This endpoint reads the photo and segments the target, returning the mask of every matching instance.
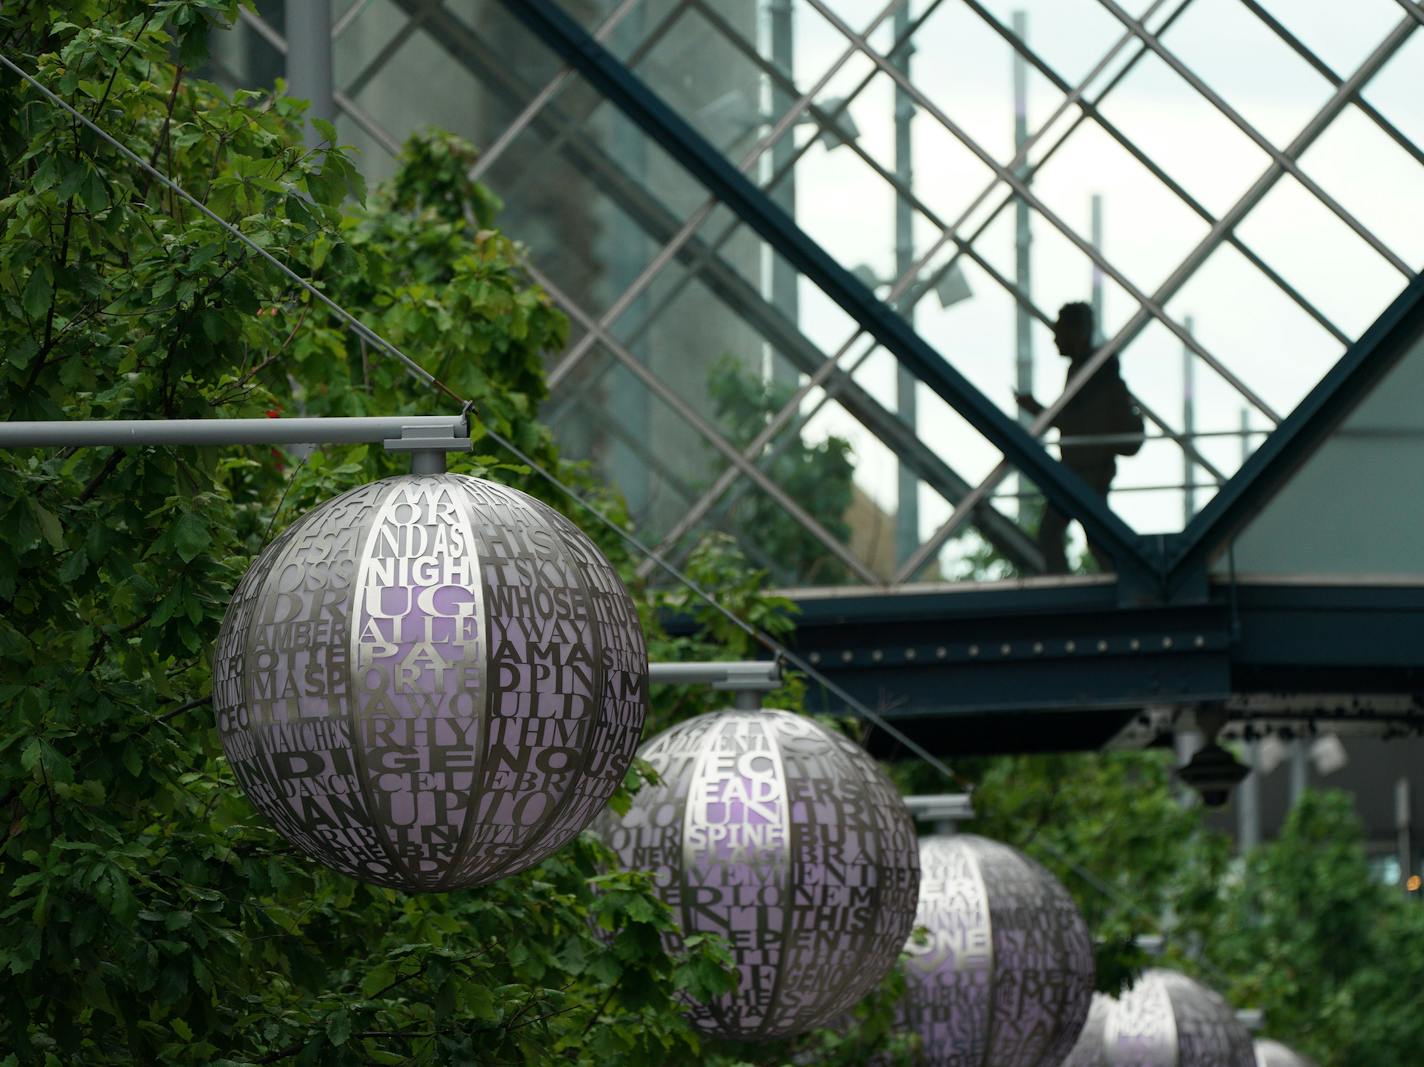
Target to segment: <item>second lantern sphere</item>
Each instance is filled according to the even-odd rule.
[[[734,1038],[771,1038],[793,1035],[833,1023],[887,974],[912,930],[919,884],[919,863],[912,821],[895,789],[861,748],[807,718],[784,711],[728,711],[705,714],[670,728],[645,744],[638,754],[657,769],[661,782],[640,789],[625,817],[606,811],[594,825],[627,867],[652,871],[659,894],[672,908],[684,934],[715,933],[727,939],[741,979],[737,989],[709,1004],[688,1002],[689,1018],[703,1032]]]

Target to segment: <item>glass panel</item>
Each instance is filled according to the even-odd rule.
[[[1226,212],[1267,166],[1270,158],[1211,104],[1155,55],[1144,57],[1100,106],[1103,114],[1152,159],[1217,217]]]
[[[655,46],[644,50],[634,69],[660,97],[686,119],[699,133],[734,161],[739,161],[754,147],[766,120],[762,99],[762,74],[757,59],[757,6],[744,3],[719,6],[711,11],[715,26],[695,7],[663,28]]]
[[[1365,87],[1364,96],[1410,139],[1415,145],[1424,146],[1424,94],[1419,93],[1419,71],[1424,68],[1424,33],[1416,29],[1405,43]]]
[[[1292,177],[1283,177],[1237,230],[1251,248],[1314,303],[1341,329],[1354,338],[1364,331],[1402,288],[1403,278],[1369,246]]]
[[[1237,575],[1347,575],[1379,581],[1424,574],[1424,557],[1418,550],[1418,531],[1424,523],[1424,495],[1412,490],[1424,469],[1424,412],[1417,400],[1424,392],[1424,340],[1417,340],[1399,364],[1386,376],[1233,542]],[[1215,567],[1223,573],[1230,563],[1219,557]]]
[[[623,493],[642,539],[658,541],[669,532],[691,503],[730,463],[678,412],[670,407],[601,346],[588,353],[549,404],[550,421],[566,458],[591,462],[596,473]]]
[[[1409,16],[1390,0],[1353,0],[1345,5],[1333,0],[1261,0],[1261,5],[1342,77],[1348,77],[1397,23]]]
[[[1193,318],[1195,337],[1279,413],[1287,414],[1343,354],[1342,345],[1231,246],[1221,246],[1169,302],[1168,311],[1178,322]]]
[[[1072,86],[1077,86],[1096,67],[1103,55],[1128,32],[1097,0],[985,0],[983,5],[1002,26],[1012,29],[1015,13],[1022,13],[1026,22],[1026,32],[1023,37],[1034,52]],[[1147,3],[1123,4],[1126,9],[1145,8]]]
[[[1080,221],[1076,228],[1080,234],[1089,235],[1092,196],[1101,197],[1105,253],[1112,265],[1142,290],[1152,293],[1208,232],[1207,223],[1095,122],[1084,123],[1035,175],[1032,191],[1064,220]]]
[[[570,127],[558,103],[541,110],[534,122],[510,144],[485,176],[487,182],[507,203],[499,225],[527,245],[537,264],[560,288],[593,315],[601,315],[639,275],[669,237],[682,227],[688,212],[702,201],[684,172],[608,105],[600,107],[586,120]]]
[[[1278,147],[1285,147],[1316,113],[1334,88],[1239,0],[1196,0],[1163,38],[1164,45],[1261,134]]]
[[[1424,214],[1419,209],[1420,196],[1424,189],[1424,169],[1357,107],[1347,107],[1302,157],[1301,169],[1402,259],[1413,265],[1424,265]]]

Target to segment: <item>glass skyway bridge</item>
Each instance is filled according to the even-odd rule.
[[[1411,0],[769,0],[343,0],[257,7],[216,48],[220,77],[257,86],[282,73],[362,151],[369,176],[388,174],[403,141],[424,124],[455,130],[483,150],[472,171],[505,201],[500,225],[527,245],[529,271],[571,319],[570,344],[550,361],[548,419],[569,456],[588,460],[626,495],[640,536],[678,562],[711,532],[732,538],[802,605],[797,644],[824,671],[942,752],[1088,747],[1156,737],[1185,709],[1223,708],[1235,723],[1388,732],[1424,722],[1424,411],[1424,195],[1424,8]],[[1140,449],[1122,457],[1106,500],[1058,459],[1060,442],[1052,418],[1097,367],[1114,358],[1145,422]],[[1115,566],[1102,574],[1075,528],[1072,575],[1048,575],[1036,529],[1046,506],[1071,516]],[[1097,331],[1087,369],[1068,382],[1050,330],[1060,305],[1089,303]],[[1035,419],[1014,398],[1026,392],[1049,410]]]

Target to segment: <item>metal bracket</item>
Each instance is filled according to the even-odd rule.
[[[735,693],[734,705],[742,709],[757,709],[760,705],[760,695],[779,688],[783,682],[780,661],[767,661],[716,661],[681,663],[651,663],[649,670],[649,680],[654,683],[708,685],[715,689]]]
[[[446,453],[451,451],[464,452],[472,451],[467,429],[458,434],[454,425],[440,425],[414,424],[401,426],[400,437],[383,440],[383,446],[387,452],[411,452],[411,473],[418,475],[444,474],[446,468]]]
[[[968,793],[956,794],[914,795],[902,798],[914,819],[931,822],[936,833],[947,834],[955,832],[956,823],[974,818],[975,813],[972,798]]]

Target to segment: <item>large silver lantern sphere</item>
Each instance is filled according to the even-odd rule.
[[[1101,993],[1093,993],[1089,1013],[1076,1042],[1061,1067],[1109,1067],[1104,1046],[1104,1030],[1107,1016],[1115,1002],[1113,998]]]
[[[1113,1067],[1257,1067],[1251,1036],[1222,997],[1182,974],[1167,970],[1149,969],[1109,1012],[1103,1033],[1108,1063]]]
[[[645,744],[638,754],[656,768],[661,782],[642,787],[625,817],[607,811],[594,826],[627,867],[652,871],[659,894],[672,908],[684,934],[716,933],[727,939],[740,977],[738,989],[708,1004],[687,1002],[688,1017],[699,1030],[720,1036],[757,1039],[789,1036],[832,1023],[880,981],[894,963],[913,926],[919,881],[918,855],[912,822],[895,789],[861,748],[810,719],[783,711],[727,711],[704,714],[668,729]]]
[[[214,661],[214,702],[223,745],[238,782],[284,837],[333,869],[366,881],[413,891],[440,891],[482,884],[529,867],[554,852],[587,825],[622,780],[637,744],[646,712],[647,656],[636,610],[614,571],[588,538],[554,510],[515,490],[464,475],[393,476],[331,499],[294,523],[258,557],[240,584],[222,625]]]
[[[908,943],[907,989],[902,1008],[908,1028],[921,1035],[923,1063],[935,1067],[1059,1067],[1072,1048],[1088,1016],[1094,980],[1093,946],[1085,923],[1066,889],[1044,867],[1006,845],[971,834],[931,835],[920,840],[921,886],[916,924],[928,930],[928,943]]]
[[[1255,1042],[1255,1067],[1316,1067],[1315,1062],[1280,1043],[1269,1039],[1260,1039]]]

